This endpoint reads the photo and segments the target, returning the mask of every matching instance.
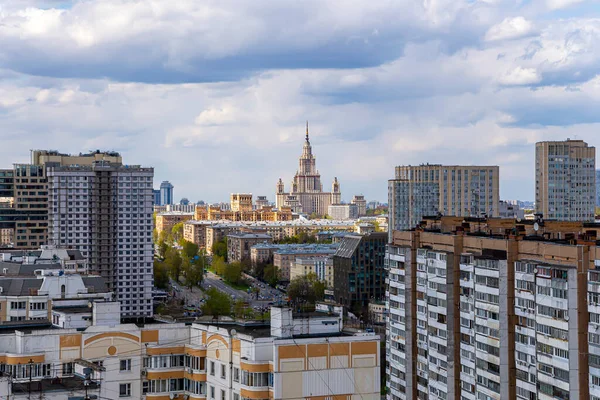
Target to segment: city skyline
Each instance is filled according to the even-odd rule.
[[[27,162],[29,149],[43,148],[75,153],[96,149],[120,151],[127,160],[156,169],[156,186],[165,179],[174,183],[179,197],[212,202],[226,200],[231,192],[249,192],[272,197],[277,178],[290,182],[307,118],[310,122],[314,151],[327,183],[337,175],[347,202],[355,193],[384,202],[387,196],[384,182],[392,176],[394,166],[427,163],[501,166],[500,198],[534,200],[534,145],[536,141],[579,138],[597,147],[599,89],[597,76],[600,37],[594,2],[558,1],[516,3],[455,1],[424,5],[411,2],[342,4],[335,1],[280,5],[275,2],[184,3],[174,8],[171,2],[151,1],[131,5],[113,0],[82,2],[44,0],[4,1],[0,15],[0,94],[1,160]],[[191,178],[200,171],[211,171],[201,186]],[[236,32],[224,31],[223,26],[236,26]],[[189,28],[177,30],[174,20]]]

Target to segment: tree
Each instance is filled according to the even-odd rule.
[[[192,242],[190,242],[184,239],[182,247],[182,252],[187,258],[191,259],[198,255],[199,250],[199,246],[196,244]]]
[[[247,303],[242,300],[236,300],[236,301],[233,306],[233,313],[236,319],[253,319],[254,317],[254,312],[251,307]]]
[[[165,263],[158,260],[154,260],[154,286],[160,289],[167,289],[168,287],[169,280],[167,267],[166,267]]]
[[[231,311],[231,302],[230,297],[226,294],[219,291],[215,288],[212,288],[207,291],[208,298],[202,307],[202,310],[205,315],[212,315],[216,320],[221,316],[226,315],[230,315]]]
[[[290,283],[287,290],[288,295],[293,303],[297,304],[301,304],[305,303],[314,304],[315,302],[324,298],[325,283],[320,281],[316,275],[311,273],[307,275],[294,278]]]
[[[271,264],[268,264],[264,269],[263,275],[263,279],[270,285],[274,287],[277,285],[279,278],[279,269],[275,266]]]
[[[240,282],[242,274],[242,267],[241,263],[237,262],[232,263],[227,265],[223,274],[223,278],[228,282],[235,284],[237,284]]]
[[[214,256],[218,256],[222,257],[224,261],[227,261],[227,239],[225,238],[213,244],[212,248],[212,252]]]
[[[182,268],[182,259],[179,252],[172,248],[168,248],[166,252],[165,261],[169,272],[169,276],[177,282],[181,274]]]
[[[226,267],[226,264],[222,256],[213,256],[212,262],[211,266],[214,272],[218,275],[223,275]]]
[[[158,245],[158,252],[159,254],[163,259],[166,258],[166,255],[169,248],[169,245],[164,240],[160,239],[159,238]]]
[[[171,231],[172,237],[174,242],[179,242],[182,238],[183,240],[183,222],[179,222],[172,227]]]

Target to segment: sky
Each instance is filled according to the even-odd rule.
[[[0,168],[29,160],[29,149],[52,149],[73,153],[99,149],[120,151],[126,163],[155,167],[155,186],[168,179],[175,187],[175,197],[212,202],[227,201],[231,192],[248,192],[274,199],[276,181],[281,177],[288,188],[299,163],[307,119],[310,125],[311,140],[325,191],[330,189],[334,176],[340,180],[343,200],[349,201],[354,194],[363,194],[370,200],[387,201],[387,180],[394,177],[394,166],[426,163],[499,165],[501,199],[534,199],[534,142],[578,138],[600,147],[600,2],[575,0],[308,0],[297,1],[197,0],[0,0]]]

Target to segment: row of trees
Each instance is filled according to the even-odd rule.
[[[158,256],[154,261],[154,272],[155,286],[162,289],[168,289],[169,277],[178,283],[182,277],[185,285],[190,288],[200,286],[204,276],[204,272],[208,265],[207,258],[205,252],[199,250],[199,246],[183,239],[179,239],[181,250],[174,247],[166,240],[159,239],[158,246]]]
[[[201,309],[205,315],[209,315],[216,319],[223,316],[231,316],[238,319],[247,319],[249,320],[259,318],[265,319],[269,316],[264,313],[258,313],[253,310],[248,303],[242,300],[238,300],[232,303],[231,298],[226,294],[217,290],[216,288],[211,288],[206,292],[207,298]]]
[[[237,284],[241,283],[242,279],[242,275],[243,269],[242,264],[238,262],[227,264],[222,256],[215,255],[213,258],[211,267],[216,274],[220,276],[226,281],[233,284]]]
[[[296,235],[287,237],[286,237],[278,241],[277,242],[277,243],[282,244],[299,244],[312,243],[316,243],[318,242],[317,237],[306,232],[301,232]]]

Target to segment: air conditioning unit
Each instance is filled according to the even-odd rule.
[[[188,373],[192,373],[192,368],[190,367],[188,367],[187,370]]]
[[[148,375],[147,374],[147,370],[146,369],[142,369],[141,371],[141,375],[144,376]]]
[[[534,274],[537,274],[538,273],[538,269],[536,268],[534,268],[533,271]]]

